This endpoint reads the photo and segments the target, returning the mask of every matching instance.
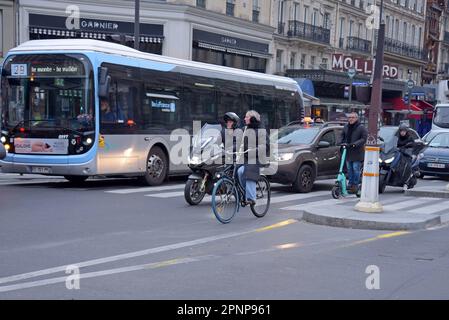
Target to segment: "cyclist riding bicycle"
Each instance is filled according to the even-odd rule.
[[[259,113],[253,110],[251,110],[246,113],[244,120],[246,125],[243,137],[243,143],[240,148],[240,152],[244,153],[243,165],[239,167],[237,172],[240,183],[245,189],[245,203],[248,205],[255,205],[256,201],[256,184],[260,176],[260,169],[269,150],[269,139],[266,130],[261,122],[261,118]],[[265,139],[265,141],[260,141],[261,139]]]

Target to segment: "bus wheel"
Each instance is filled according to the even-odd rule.
[[[161,148],[156,146],[151,149],[148,156],[145,174],[141,179],[146,185],[154,186],[162,184],[166,177],[168,172],[168,160],[166,155]]]
[[[64,176],[65,179],[74,184],[81,184],[87,180],[88,178],[88,176]]]

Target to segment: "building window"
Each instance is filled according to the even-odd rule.
[[[296,53],[294,52],[292,52],[290,58],[290,69],[294,69],[295,68],[296,60]]]
[[[259,0],[253,0],[253,4],[252,19],[253,22],[259,22],[260,12]]]
[[[300,65],[300,69],[305,69],[306,61],[306,54],[302,54],[301,56]]]
[[[315,69],[316,58],[315,56],[311,56],[310,61],[310,69]]]
[[[234,16],[235,0],[227,0],[226,5],[226,15],[230,16]]]
[[[196,0],[196,5],[197,7],[205,9],[206,7],[206,0]]]
[[[276,55],[276,72],[278,72],[278,73],[282,71],[282,60],[283,50],[277,50]]]

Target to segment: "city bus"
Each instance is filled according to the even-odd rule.
[[[254,109],[260,113],[267,128],[278,128],[302,117],[304,110],[302,91],[294,79],[145,53],[117,44],[98,40],[76,39],[34,40],[26,42],[9,51],[4,60],[1,76],[1,140],[8,152],[6,158],[0,161],[1,171],[5,173],[37,174],[63,176],[70,181],[79,183],[90,177],[137,177],[147,185],[159,185],[170,175],[188,173],[187,164],[172,163],[169,152],[175,143],[169,139],[171,132],[176,129],[184,129],[192,135],[193,121],[216,123],[230,110],[243,117],[247,110]]]

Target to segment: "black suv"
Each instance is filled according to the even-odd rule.
[[[278,143],[278,150],[274,152],[274,158],[277,162],[278,166],[276,174],[269,176],[272,182],[284,184],[292,184],[294,192],[307,193],[311,191],[315,180],[335,178],[338,172],[341,156],[339,143],[340,145],[343,128],[343,125],[338,123],[325,123],[327,124],[305,125],[290,125],[280,128],[277,134],[271,137],[273,143]]]

